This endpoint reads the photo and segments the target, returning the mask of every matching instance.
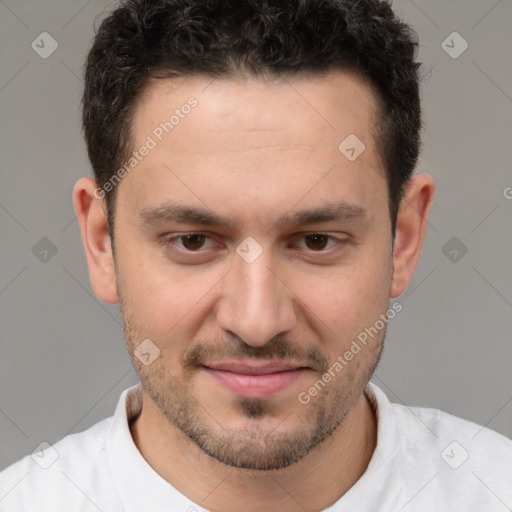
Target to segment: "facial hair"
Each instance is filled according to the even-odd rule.
[[[245,428],[231,428],[225,425],[217,410],[202,402],[201,397],[191,392],[189,384],[197,374],[202,362],[223,357],[277,359],[282,360],[293,359],[315,369],[316,380],[320,379],[330,366],[327,358],[316,346],[306,350],[280,337],[272,339],[262,347],[253,347],[233,338],[214,345],[206,342],[192,344],[185,352],[178,363],[179,373],[171,369],[176,367],[176,361],[170,362],[161,356],[149,366],[143,365],[133,353],[140,341],[146,338],[143,327],[130,307],[118,282],[118,287],[125,337],[133,365],[140,379],[143,388],[169,423],[170,428],[177,428],[205,453],[223,464],[236,468],[257,471],[275,470],[287,467],[302,459],[312,450],[331,436],[342,423],[366,386],[379,362],[386,330],[382,330],[372,345],[365,348],[368,352],[364,367],[347,366],[307,405],[296,403],[293,411],[283,418],[278,427],[269,428],[265,420],[279,415],[279,409],[271,399],[249,399],[238,397],[232,402],[236,413],[248,420]],[[173,341],[166,339],[157,342],[162,346]]]

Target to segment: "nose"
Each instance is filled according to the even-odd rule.
[[[292,329],[297,322],[294,297],[292,292],[273,264],[272,257],[264,252],[254,262],[248,263],[236,254],[235,258],[234,267],[223,282],[222,297],[217,312],[219,325],[223,330],[235,335],[247,344],[255,347],[259,347],[264,345],[277,335],[282,335]]]

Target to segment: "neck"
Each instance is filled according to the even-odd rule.
[[[365,394],[361,394],[343,422],[330,437],[314,449],[303,459],[287,468],[271,471],[254,471],[237,469],[220,463],[204,453],[177,428],[170,426],[147,394],[143,392],[143,411],[130,427],[135,444],[145,459],[154,470],[180,492],[199,505],[213,512],[232,512],[242,510],[250,512],[267,508],[283,512],[296,511],[298,504],[304,510],[321,510],[333,504],[355,484],[365,471],[375,449],[377,437],[377,424],[374,412]]]

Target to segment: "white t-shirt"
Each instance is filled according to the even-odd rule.
[[[377,413],[378,425],[377,446],[365,473],[346,494],[326,510],[330,512],[374,512],[378,511],[425,512],[462,511],[467,512],[504,512],[512,508],[512,441],[490,430],[435,409],[415,408],[391,403],[381,389],[370,383],[365,391]],[[140,385],[124,390],[113,417],[103,420],[84,432],[67,436],[56,444],[24,458],[0,473],[0,512],[68,512],[72,511],[135,512],[202,512],[206,510],[183,495],[156,473],[141,455],[131,437],[128,420],[141,412]]]

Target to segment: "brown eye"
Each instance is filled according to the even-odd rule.
[[[330,237],[324,234],[313,234],[311,235],[307,235],[304,237],[306,241],[306,245],[309,249],[316,250],[321,250],[326,247]]]
[[[189,235],[184,235],[180,237],[184,248],[192,251],[201,249],[207,237],[205,234],[187,234]]]

